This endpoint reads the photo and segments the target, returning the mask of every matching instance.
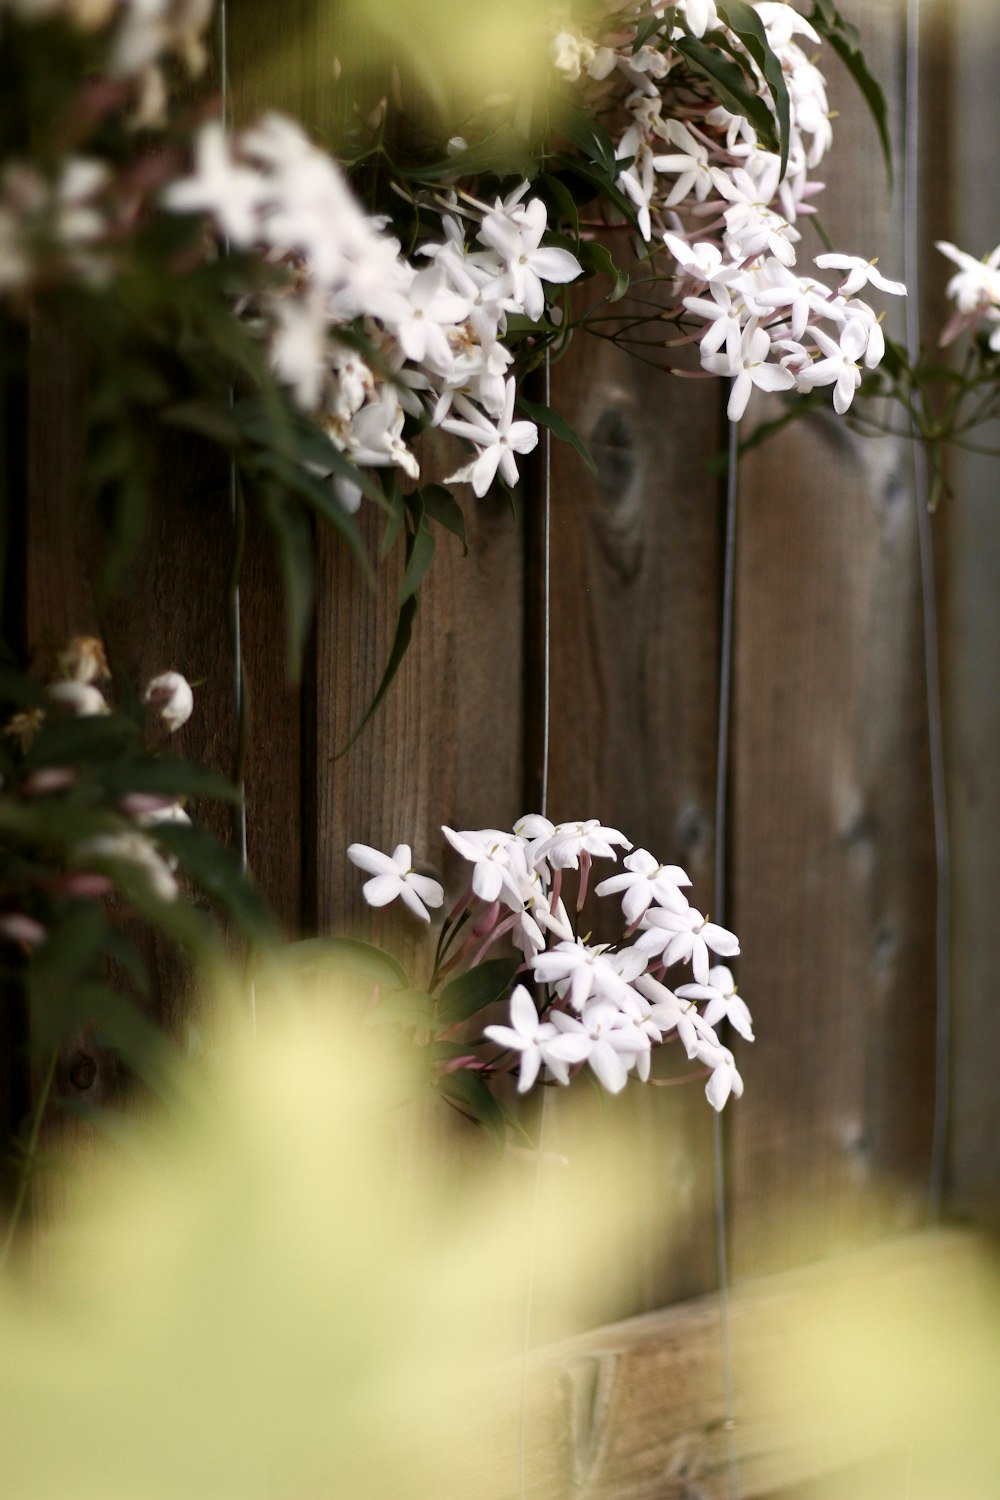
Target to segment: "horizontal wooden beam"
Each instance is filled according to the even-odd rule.
[[[879,1454],[891,1441],[877,1397],[870,1398],[874,1356],[863,1336],[853,1357],[855,1330],[867,1328],[880,1342],[878,1358],[899,1364],[900,1350],[886,1347],[884,1316],[897,1328],[915,1309],[940,1308],[940,1298],[982,1286],[985,1242],[972,1232],[951,1231],[908,1236],[850,1256],[746,1283],[731,1295],[730,1328],[736,1416],[731,1432],[726,1425],[719,1299],[712,1295],[597,1330],[533,1353],[527,1370],[523,1494],[533,1500],[730,1500],[730,1438],[743,1500],[765,1497],[848,1469]],[[519,1497],[519,1375],[513,1372],[504,1419],[496,1422],[497,1450],[481,1454],[481,1487],[470,1475],[469,1493]],[[837,1365],[846,1337],[854,1369]]]

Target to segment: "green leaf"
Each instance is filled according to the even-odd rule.
[[[433,560],[435,549],[435,537],[427,526],[425,520],[421,520],[419,529],[407,539],[407,562],[399,593],[399,603],[402,605],[415,596]]]
[[[765,148],[777,153],[781,150],[773,115],[756,90],[755,82],[748,78],[743,69],[716,49],[693,37],[686,37],[677,41],[675,45],[694,69],[710,79],[722,104],[733,113],[738,113],[749,120]]]
[[[164,756],[154,760],[147,758],[99,768],[98,778],[110,795],[119,796],[132,792],[144,792],[156,795],[202,797],[237,803],[240,799],[240,791],[222,773],[175,756]]]
[[[559,210],[560,216],[568,222],[572,230],[574,252],[579,253],[579,213],[576,201],[566,185],[559,176],[553,173],[545,173],[538,183],[554,200]]]
[[[303,940],[289,945],[282,951],[297,968],[345,968],[361,974],[375,984],[385,985],[393,989],[409,987],[408,977],[404,968],[393,955],[373,944],[361,940],[345,938],[323,938]]]
[[[467,178],[489,172],[501,177],[533,178],[537,169],[535,159],[528,142],[520,133],[506,128],[450,157],[408,168],[395,167],[401,178],[428,182],[455,177]]]
[[[870,72],[860,49],[860,37],[856,27],[845,21],[831,0],[814,0],[814,10],[809,19],[841,59],[851,75],[865,100],[876,126],[882,149],[890,192],[893,184],[893,161],[886,100],[880,85]]]
[[[382,702],[406,654],[412,639],[413,624],[417,610],[418,598],[413,595],[402,604],[400,609],[393,643],[387,663],[377,690],[363,717],[356,727],[345,745],[331,758],[335,761],[346,754],[356,741]]]
[[[663,31],[669,36],[673,23],[673,7],[671,6],[668,14],[661,13],[647,16],[638,26],[632,46],[633,55],[638,51],[655,35]]]
[[[504,1113],[481,1074],[465,1069],[446,1074],[439,1081],[438,1088],[443,1097],[453,1102],[461,1112],[487,1129],[500,1147],[506,1142],[506,1129]]]
[[[184,871],[249,936],[259,941],[270,943],[276,940],[275,924],[265,903],[243,870],[234,852],[221,843],[208,829],[197,825],[162,823],[148,831],[156,843],[177,857]]]
[[[595,461],[581,438],[563,417],[545,405],[531,402],[518,395],[516,405],[531,420],[548,428],[557,438],[568,443],[577,451],[592,473],[596,475],[597,469]]]
[[[430,484],[420,490],[426,514],[452,534],[462,543],[463,553],[467,557],[469,550],[467,540],[464,512],[452,492],[442,485]]]
[[[445,1029],[467,1019],[502,997],[510,989],[520,961],[512,957],[486,960],[444,986],[439,995],[437,1020],[440,1029]]]
[[[565,153],[556,153],[554,159],[564,165],[567,169],[591,184],[596,190],[596,194],[606,199],[618,209],[630,224],[636,225],[636,209],[629,199],[602,173],[585,160]],[[621,168],[623,164],[618,162],[617,167]]]
[[[573,107],[557,118],[557,129],[595,166],[608,178],[613,181],[619,169],[611,136],[601,123],[590,112]]]
[[[433,1026],[433,999],[426,991],[413,988],[393,990],[380,998],[376,1007],[365,1015],[365,1020],[371,1024],[382,1026],[386,1025],[427,1031]]]
[[[579,258],[585,269],[609,276],[612,280],[613,286],[607,300],[612,303],[618,300],[628,291],[629,277],[627,272],[617,267],[608,249],[597,241],[583,241],[578,250]]]
[[[159,415],[161,421],[170,426],[175,426],[198,434],[228,450],[232,450],[238,443],[240,434],[238,425],[233,418],[232,409],[227,405],[205,401],[192,400],[173,404],[163,409]]]
[[[312,529],[307,515],[283,495],[267,486],[260,496],[263,513],[276,539],[283,576],[286,622],[286,669],[289,680],[296,684],[301,678],[305,646],[312,623],[315,597],[315,574]]]
[[[740,40],[760,69],[771,92],[778,120],[781,159],[780,174],[783,179],[787,166],[790,131],[790,108],[788,92],[781,64],[768,43],[766,31],[758,14],[746,0],[718,0],[717,7],[718,13],[729,28]]]
[[[250,478],[261,475],[276,482],[287,491],[297,496],[345,537],[367,581],[373,583],[373,572],[361,534],[354,517],[347,512],[325,481],[304,468],[296,461],[275,452],[258,454],[247,471]],[[358,476],[360,471],[354,470],[353,475]]]
[[[140,730],[132,720],[119,713],[48,721],[29,751],[25,763],[29,769],[57,765],[79,766],[85,763],[108,763],[141,748]]]
[[[311,464],[328,474],[333,473],[357,485],[365,496],[386,509],[386,502],[382,489],[374,478],[354,465],[314,422],[303,414],[285,406],[281,401],[262,397],[253,397],[240,401],[233,409],[233,416],[241,433],[269,456],[275,449],[286,459],[297,460],[299,465]]]

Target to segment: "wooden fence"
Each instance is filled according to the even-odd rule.
[[[905,440],[857,438],[832,413],[812,416],[746,457],[739,482],[726,920],[741,936],[740,985],[754,1012],[759,1040],[741,1053],[747,1095],[725,1113],[726,1203],[734,1283],[921,1228],[925,1221],[935,1092],[934,859],[913,458]],[[384,848],[406,838],[429,862],[441,858],[440,826],[502,826],[539,803],[543,552],[540,465],[526,482],[516,518],[501,500],[468,501],[470,552],[442,545],[420,605],[413,646],[385,704],[344,757],[335,758],[371,698],[389,649],[398,577],[390,566],[370,593],[333,536],[318,534],[318,616],[302,687],[285,685],[281,587],[266,536],[251,515],[239,605],[252,728],[246,772],[249,866],[289,931],[367,931],[368,918],[343,850],[354,839]],[[703,902],[711,891],[725,505],[721,482],[704,461],[725,444],[722,385],[675,380],[584,334],[553,372],[552,402],[580,431],[598,462],[592,479],[571,449],[554,445],[551,502],[551,735],[548,807],[554,819],[596,815],[690,872]],[[224,476],[186,439],[163,448],[161,511],[122,600],[99,608],[91,586],[92,540],[76,506],[78,380],[69,339],[36,331],[29,402],[24,637],[42,655],[81,629],[103,632],[118,664],[136,679],[171,666],[202,682],[180,749],[229,771],[236,755],[235,662],[226,604],[232,542]],[[991,1061],[1000,1042],[994,984],[1000,940],[996,665],[1000,643],[1000,509],[989,461],[964,460],[951,469],[952,491],[935,517],[954,872],[953,1054],[947,1197],[955,1213],[985,1217],[998,1202],[1000,1103]],[[1000,17],[969,0],[925,11],[922,39],[921,247],[926,338],[940,327],[945,266],[930,242],[944,236],[981,253],[1000,238],[992,176]],[[601,1321],[648,1313],[717,1289],[712,1115],[698,1089],[630,1090],[620,1103],[641,1125],[643,1144],[621,1175],[620,1202],[601,1208],[628,1217],[639,1194],[659,1196],[658,1233],[635,1245],[629,1299],[610,1293]],[[334,21],[320,8],[303,42],[304,0],[230,6],[229,100],[239,118],[277,104],[324,136]],[[821,218],[839,247],[879,257],[890,275],[903,274],[903,218],[898,187],[889,195],[872,125],[835,58],[825,59],[837,121]],[[894,139],[903,139],[904,10],[892,0],[844,1],[890,99]],[[693,1489],[590,1476],[586,1494],[722,1494],[721,1476]],[[548,1137],[555,1149],[590,1106],[558,1098]],[[763,1465],[746,1494],[772,1493],[808,1472]],[[169,1020],[174,986],[164,969],[158,1003]],[[73,1094],[67,1055],[59,1089]],[[718,1333],[702,1319],[705,1348]]]

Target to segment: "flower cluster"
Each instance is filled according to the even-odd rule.
[[[5,909],[0,914],[0,937],[31,950],[47,938],[46,923],[27,909],[36,894],[59,900],[102,899],[114,893],[117,878],[130,873],[156,901],[172,903],[178,897],[177,858],[157,847],[157,829],[191,821],[177,796],[132,789],[122,792],[106,810],[94,809],[91,789],[83,797],[88,813],[81,837],[73,837],[74,817],[67,817],[67,835],[56,872],[39,865],[40,888],[3,892]],[[67,719],[100,719],[115,713],[106,693],[110,675],[102,642],[94,637],[75,637],[59,656],[59,675],[45,686],[40,702],[15,713],[2,729],[6,755],[9,748],[13,758],[3,782],[3,795],[16,798],[21,807],[39,808],[49,799],[70,799],[80,786],[81,772],[74,764],[58,762],[45,734]],[[151,679],[143,694],[154,735],[172,735],[186,723],[193,709],[193,691],[182,674],[170,670]]]
[[[555,67],[566,77],[606,78],[614,70],[631,89],[624,104],[630,121],[617,142],[618,186],[634,204],[640,234],[653,250],[662,242],[675,262],[678,302],[695,326],[686,339],[698,341],[703,370],[732,379],[728,416],[736,421],[745,411],[752,389],[805,392],[832,385],[835,411],[846,412],[861,382],[863,369],[877,367],[886,349],[879,314],[857,295],[867,284],[903,296],[906,287],[881,275],[875,261],[831,252],[814,258],[818,270],[840,272],[835,287],[796,268],[801,219],[815,211],[811,201],[823,185],[810,177],[832,142],[825,78],[795,38],[819,44],[820,34],[789,4],[758,0],[752,5],[784,79],[789,105],[788,159],[783,175],[780,154],[766,148],[750,119],[723,106],[706,78],[692,69],[676,43],[721,27],[726,46],[742,58],[765,103],[770,95],[763,74],[737,34],[721,24],[714,0],[680,0],[670,18],[638,44],[636,18],[622,24],[606,46],[561,31],[554,44]]]
[[[750,1015],[725,964],[711,961],[739,954],[738,938],[691,906],[683,892],[691,882],[681,867],[661,864],[647,850],[635,848],[621,832],[592,820],[556,824],[538,815],[527,815],[509,832],[493,829],[458,831],[444,826],[445,838],[470,867],[467,889],[444,925],[434,979],[439,980],[462,962],[474,969],[503,938],[520,954],[519,972],[532,975],[540,1000],[536,1003],[523,983],[510,996],[510,1025],[487,1024],[481,1035],[504,1051],[489,1063],[467,1056],[463,1064],[493,1074],[518,1066],[518,1091],[527,1092],[543,1070],[561,1085],[586,1064],[609,1092],[620,1092],[631,1073],[644,1082],[650,1077],[652,1047],[676,1036],[689,1057],[708,1069],[707,1098],[716,1110],[744,1089],[732,1052],[719,1040],[715,1025],[727,1019],[746,1040],[754,1040]],[[441,884],[412,870],[410,847],[401,844],[391,857],[357,843],[348,849],[349,859],[372,876],[363,889],[367,901],[379,907],[399,896],[417,915],[429,921],[426,905],[442,905]],[[563,892],[567,871],[576,872],[576,913],[585,903],[594,859],[616,859],[624,849],[623,870],[598,882],[595,895],[620,898],[625,931],[615,943],[594,943],[577,933]],[[691,965],[692,981],[668,988],[665,972],[679,964]]]
[[[303,409],[318,419],[338,447],[360,468],[395,466],[413,479],[419,476],[419,462],[402,436],[407,415],[469,440],[476,458],[447,482],[470,481],[477,496],[485,494],[498,473],[509,486],[518,480],[515,455],[529,453],[538,442],[535,424],[514,419],[513,353],[502,343],[508,314],[539,320],[545,310],[544,283],[564,284],[583,270],[571,251],[544,245],[548,210],[525,181],[492,206],[454,194],[436,209],[441,234],[420,244],[410,259],[382,220],[363,211],[334,159],[314,146],[294,122],[272,113],[253,128],[231,138],[218,123],[204,126],[197,141],[195,174],[170,185],[163,196],[168,209],[209,213],[219,233],[235,246],[258,251],[291,272],[288,281],[262,302],[273,366]],[[352,511],[360,504],[361,488],[340,477],[336,482],[341,501]]]

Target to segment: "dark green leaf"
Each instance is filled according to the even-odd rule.
[[[422,487],[421,493],[426,514],[459,539],[463,547],[463,553],[467,556],[469,551],[467,539],[464,512],[452,492],[443,486],[433,484]]]
[[[333,756],[334,761],[347,753],[381,704],[404,658],[412,639],[413,622],[416,614],[418,600],[415,594],[407,599],[400,608],[394,639],[387,664],[377,690],[363,717],[354,730],[346,744]]]
[[[386,985],[394,989],[407,987],[409,981],[405,970],[394,956],[377,946],[360,940],[344,938],[307,939],[290,945],[282,951],[296,967],[313,968],[345,968],[361,974],[376,984]]]
[[[286,620],[286,663],[289,680],[296,684],[301,677],[305,644],[312,624],[315,593],[315,579],[312,528],[305,512],[268,486],[261,494],[262,508],[276,540],[283,574]]]
[[[106,715],[96,715],[48,721],[29,751],[25,763],[31,769],[42,767],[91,763],[107,763],[141,748],[141,735],[137,725],[121,713]]]
[[[399,593],[399,601],[401,605],[415,596],[433,560],[435,548],[435,538],[423,520],[415,535],[408,537],[407,548],[407,562]]]
[[[790,108],[788,92],[781,64],[768,43],[766,31],[758,14],[746,0],[718,0],[717,7],[720,16],[729,28],[738,37],[760,69],[771,92],[778,120],[781,164],[780,173],[783,179],[787,166],[790,129]]]
[[[276,453],[258,453],[249,472],[250,477],[263,475],[298,497],[339,532],[348,543],[367,581],[373,582],[372,569],[359,528],[353,516],[347,512],[326,481],[305,469],[295,460],[290,460]],[[354,470],[354,475],[358,477],[360,471]]]
[[[159,417],[165,424],[200,434],[228,450],[233,450],[239,439],[239,428],[228,405],[204,401],[193,400],[174,404],[163,409]]]
[[[561,218],[567,221],[572,231],[574,253],[579,253],[579,215],[577,203],[569,189],[559,176],[553,173],[546,173],[540,180],[540,185],[555,201]]]
[[[591,113],[581,109],[575,108],[567,110],[557,121],[557,128],[582,154],[612,182],[620,169],[616,161],[614,144],[610,135],[601,123]]]
[[[150,832],[156,843],[177,857],[185,873],[251,937],[262,942],[274,942],[276,935],[274,923],[266,905],[242,869],[234,852],[222,844],[208,829],[195,825],[166,823],[156,825]]]
[[[438,1004],[438,1027],[444,1029],[467,1019],[502,997],[510,988],[519,964],[517,958],[497,958],[484,961],[444,986],[440,993]]]
[[[396,168],[400,177],[423,181],[432,181],[490,173],[503,177],[534,178],[536,163],[529,144],[519,132],[506,129],[450,157],[408,168]]]
[[[860,49],[858,30],[844,21],[835,5],[828,0],[814,0],[814,9],[810,19],[814,26],[824,37],[846,66],[867,104],[877,129],[882,149],[890,191],[893,183],[893,161],[886,100],[880,85],[870,72]]]
[[[578,254],[585,269],[606,275],[612,279],[612,289],[608,296],[608,302],[614,302],[620,299],[628,289],[629,281],[629,274],[617,267],[608,249],[597,241],[585,241],[580,244]]]
[[[203,797],[234,802],[240,801],[240,790],[220,773],[210,768],[192,763],[179,757],[164,756],[157,759],[145,758],[99,769],[99,780],[112,796],[121,796],[131,792],[146,792],[154,795]]]
[[[463,1114],[479,1123],[492,1134],[498,1145],[504,1146],[506,1138],[506,1130],[504,1113],[481,1074],[465,1069],[446,1074],[440,1079],[438,1087],[441,1094],[456,1105]]]
[[[560,440],[568,442],[580,455],[592,473],[597,474],[596,463],[583,441],[566,420],[560,415],[545,405],[528,401],[522,397],[517,396],[517,406],[529,419],[548,428]]]
[[[676,46],[694,69],[710,79],[722,104],[733,113],[738,113],[749,120],[765,148],[777,153],[780,149],[774,117],[756,90],[755,81],[749,78],[743,69],[717,49],[693,37],[686,37],[677,41]]]
[[[269,455],[275,449],[285,458],[297,461],[299,465],[311,465],[326,474],[336,474],[359,488],[365,496],[385,509],[386,503],[381,487],[372,476],[357,468],[320,428],[304,414],[291,410],[278,401],[261,397],[252,397],[239,402],[233,409],[233,416],[241,433]]]
[[[617,208],[631,225],[636,225],[636,208],[627,197],[603,174],[591,166],[589,162],[565,153],[557,153],[554,159],[565,165],[568,169],[594,186],[598,195],[605,198]],[[619,170],[624,163],[618,163]]]

